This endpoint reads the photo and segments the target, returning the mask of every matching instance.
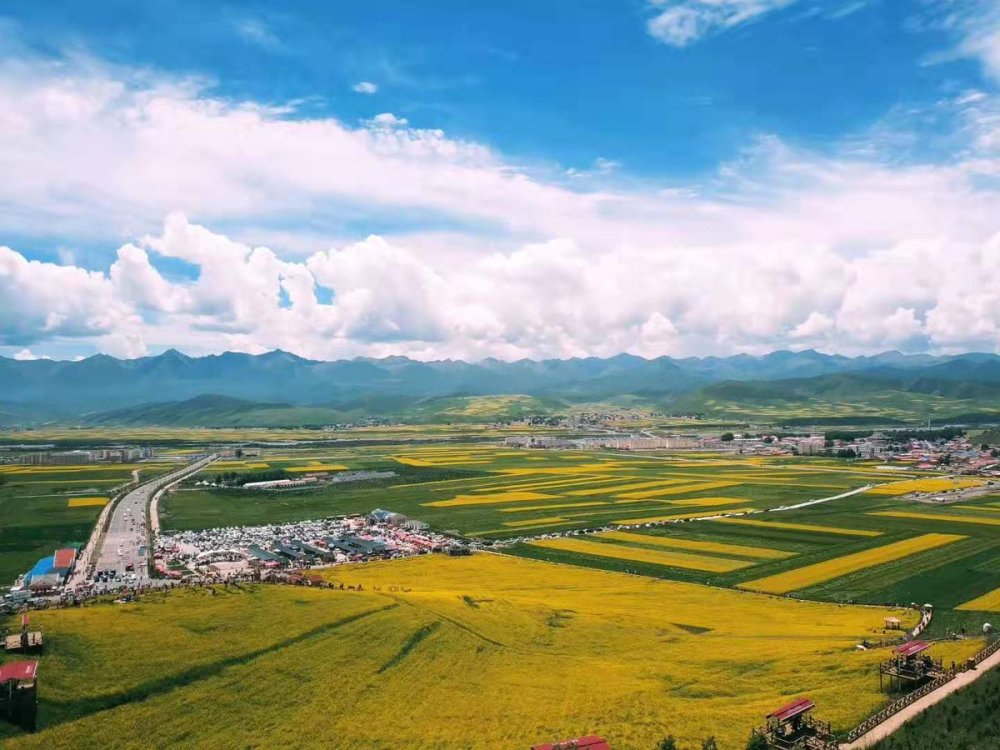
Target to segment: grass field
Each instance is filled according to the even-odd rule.
[[[913,612],[812,603],[483,554],[467,558],[429,557],[332,569],[328,577],[365,587],[364,593],[269,587],[156,595],[145,603],[37,613],[49,641],[41,666],[41,732],[7,738],[9,750],[66,748],[345,747],[368,749],[407,746],[430,749],[519,747],[591,732],[607,735],[616,748],[650,748],[669,732],[688,748],[714,733],[723,748],[742,748],[749,728],[790,697],[807,692],[838,730],[851,726],[883,702],[874,668],[883,653],[854,651],[854,644],[878,631],[885,616],[895,614],[911,625]]]

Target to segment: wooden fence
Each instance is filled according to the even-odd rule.
[[[848,732],[843,738],[843,742],[849,743],[856,740],[906,707],[949,682],[966,669],[959,668],[947,670],[944,675],[910,692],[887,706]],[[997,638],[984,649],[972,657],[976,666],[1000,649],[1000,638]]]

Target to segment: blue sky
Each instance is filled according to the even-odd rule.
[[[0,195],[0,243],[11,251],[4,291],[30,296],[39,275],[82,272],[130,323],[120,325],[101,316],[69,324],[86,305],[62,311],[42,294],[32,312],[0,311],[0,354],[71,356],[101,350],[133,355],[173,346],[191,350],[291,348],[317,357],[400,351],[418,356],[566,356],[627,350],[648,355],[719,353],[811,346],[836,350],[996,348],[999,321],[983,319],[966,336],[942,327],[958,302],[928,296],[922,281],[889,305],[864,312],[892,322],[875,331],[854,322],[859,297],[879,295],[857,288],[858,262],[879,265],[915,242],[944,242],[942,253],[974,253],[996,234],[997,81],[1000,76],[1000,23],[994,3],[866,0],[626,0],[599,2],[295,2],[15,2],[0,7],[0,82],[12,114],[0,158],[22,185]],[[697,273],[707,295],[723,274],[689,259],[714,256],[760,274],[759,288],[775,289],[774,262],[762,263],[760,246],[797,258],[845,263],[839,288],[812,292],[773,321],[738,323],[761,299],[748,292],[725,319],[698,317],[698,304],[665,290],[601,321],[586,321],[598,283],[581,276],[555,310],[537,310],[552,326],[539,330],[495,302],[481,302],[473,293],[491,272],[526,273],[507,292],[523,294],[542,267],[593,266],[635,252],[637,270],[658,269],[662,284]],[[260,280],[258,308],[198,287],[217,251],[175,246],[165,238],[171,215],[225,243],[243,243],[241,262],[252,267],[253,246],[268,245],[278,262]],[[438,310],[414,309],[403,281],[395,299],[363,285],[402,269],[430,284],[465,290]],[[303,271],[322,314],[289,300],[288,284]],[[146,258],[126,279],[120,247],[136,244]],[[392,251],[370,250],[369,234],[388,242]],[[812,266],[794,272],[796,284],[811,276]],[[314,270],[329,261],[327,282]],[[455,265],[475,269],[457,279]]]
[[[983,71],[974,59],[948,56],[956,37],[946,28],[916,24],[914,3],[854,0],[794,3],[762,19],[680,48],[656,40],[645,27],[654,12],[640,2],[453,2],[287,3],[170,2],[15,2],[10,18],[22,43],[42,55],[59,56],[69,49],[84,50],[114,64],[209,78],[220,96],[281,104],[301,100],[299,116],[332,116],[352,122],[388,110],[423,128],[442,128],[454,137],[484,142],[514,157],[585,169],[598,157],[621,162],[630,174],[668,181],[705,173],[738,153],[752,133],[779,133],[789,141],[819,148],[870,127],[896,106],[926,106],[955,88],[983,85]],[[357,81],[375,82],[379,92],[369,97],[350,91]]]

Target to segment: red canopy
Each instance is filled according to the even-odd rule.
[[[914,640],[900,646],[895,649],[895,653],[900,656],[907,657],[913,656],[929,648],[930,644],[920,640]]]
[[[583,748],[587,750],[611,750],[610,746],[607,741],[602,737],[594,735],[575,739],[567,740],[561,742],[540,744],[532,746],[531,750],[575,750],[578,748]]]
[[[816,706],[809,698],[803,697],[795,700],[779,708],[767,715],[767,719],[775,718],[780,722],[784,722],[794,717],[812,709]]]
[[[38,665],[38,661],[18,661],[0,665],[0,684],[12,680],[33,680],[36,675]]]

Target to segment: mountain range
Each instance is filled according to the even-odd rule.
[[[455,360],[423,362],[401,357],[328,361],[309,360],[280,350],[258,355],[232,352],[195,358],[170,349],[161,355],[125,360],[101,354],[77,361],[0,359],[0,426],[37,423],[251,425],[322,424],[365,416],[406,417],[418,412],[429,421],[439,412],[463,414],[462,400],[499,396],[522,396],[520,400],[498,399],[504,410],[551,412],[577,404],[608,403],[652,406],[661,410],[736,416],[778,416],[804,410],[833,416],[852,411],[920,419],[958,414],[1000,411],[1000,355],[964,354],[951,356],[911,355],[889,352],[873,356],[849,357],[811,351],[778,351],[762,356],[646,359],[626,354],[604,359],[598,358],[505,361],[487,359],[471,363]]]

